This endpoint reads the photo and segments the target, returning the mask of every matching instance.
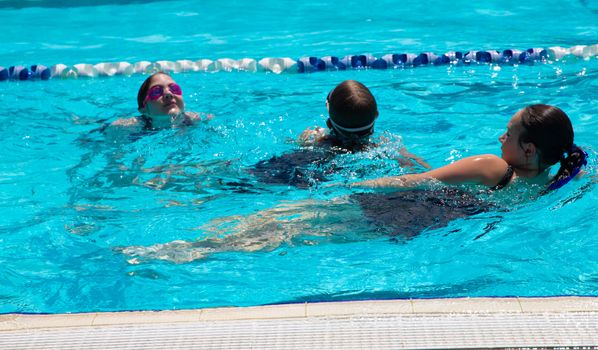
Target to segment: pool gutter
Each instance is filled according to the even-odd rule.
[[[478,298],[363,301],[291,304],[237,308],[216,308],[191,310],[34,315],[24,314],[0,314],[0,349],[61,349],[65,348],[88,349],[249,349],[491,349],[514,348],[598,349],[598,297],[551,297],[547,298]]]

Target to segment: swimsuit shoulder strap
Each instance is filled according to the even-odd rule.
[[[149,130],[153,129],[152,125],[152,121],[151,118],[147,117],[148,116],[141,114],[143,115],[141,115],[137,117],[140,121],[142,123],[144,131],[145,130]]]
[[[499,183],[492,187],[491,190],[498,190],[503,188],[510,182],[512,177],[514,173],[513,167],[509,164],[505,173]]]

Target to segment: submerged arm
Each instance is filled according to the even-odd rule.
[[[184,114],[191,122],[195,122],[208,121],[214,118],[214,115],[210,113],[200,112],[185,112]]]
[[[410,152],[409,152],[404,148],[403,147],[400,151],[401,156],[402,156],[409,160],[412,160],[424,167],[426,169],[431,169],[431,166],[420,157]]]

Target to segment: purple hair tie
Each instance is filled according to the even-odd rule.
[[[578,175],[582,167],[587,165],[587,161],[588,155],[584,150],[573,144],[567,152],[569,156],[575,152],[580,152],[580,159],[576,166],[572,170],[570,175],[555,182],[551,184],[548,188],[549,190],[553,190],[557,189],[561,187],[567,183],[576,176]]]

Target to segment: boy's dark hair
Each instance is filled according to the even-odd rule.
[[[368,88],[361,83],[354,80],[346,80],[341,83],[332,90],[327,98],[329,109],[329,114],[331,121],[333,131],[339,133],[343,136],[354,135],[361,137],[369,135],[373,133],[373,125],[378,113],[376,100]]]

